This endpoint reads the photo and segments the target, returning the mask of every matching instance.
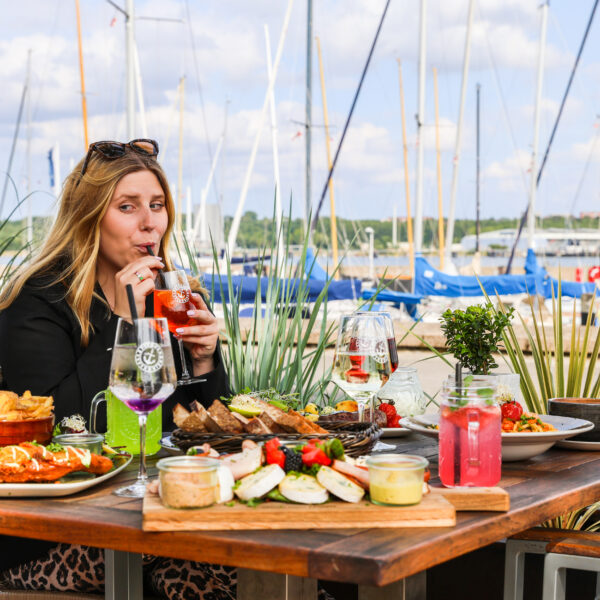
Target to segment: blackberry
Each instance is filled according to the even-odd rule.
[[[280,447],[284,453],[285,457],[284,470],[287,473],[291,471],[301,471],[303,464],[302,455],[296,452],[292,449],[285,446]]]

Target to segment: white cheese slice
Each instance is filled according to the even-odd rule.
[[[279,465],[273,464],[261,468],[240,480],[240,485],[233,491],[242,501],[247,501],[253,498],[260,498],[277,486],[285,478],[285,473]]]
[[[326,502],[329,496],[327,491],[313,476],[304,474],[288,474],[279,485],[279,490],[283,496],[294,502],[306,504],[320,504]]]
[[[217,503],[223,503],[231,501],[233,498],[233,494],[234,478],[229,468],[224,465],[219,465],[217,469],[218,492],[217,493]]]
[[[360,501],[364,495],[364,490],[359,486],[340,473],[327,466],[322,466],[316,476],[318,482],[331,493],[341,499],[347,502],[351,502],[355,503]]]

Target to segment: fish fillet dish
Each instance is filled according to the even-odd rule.
[[[102,475],[109,472],[113,467],[112,459],[96,454],[92,454],[88,450],[67,446],[52,444],[47,448],[36,443],[25,442],[18,445],[7,446],[0,448],[0,482],[7,483],[54,482],[72,472],[86,472],[98,475]]]

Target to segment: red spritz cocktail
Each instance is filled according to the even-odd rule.
[[[206,379],[191,376],[187,367],[183,343],[176,329],[197,325],[198,321],[188,315],[188,311],[198,309],[191,299],[191,291],[186,273],[182,270],[162,271],[156,281],[156,287],[154,291],[154,311],[155,317],[163,317],[167,319],[169,331],[177,337],[179,351],[182,369],[182,377],[177,381],[178,385],[184,385],[206,381]]]
[[[189,290],[170,290],[156,289],[154,292],[154,314],[156,318],[163,317],[167,319],[168,327],[171,333],[175,334],[177,328],[191,326],[197,324],[196,320],[192,317],[188,316],[187,311],[196,309],[196,306],[191,302]]]

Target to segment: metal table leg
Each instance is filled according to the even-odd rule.
[[[303,577],[237,568],[237,600],[256,600],[260,598],[272,600],[317,600],[317,580]]]
[[[386,586],[379,587],[367,586],[358,586],[358,600],[426,600],[426,570]]]
[[[105,550],[105,600],[143,600],[143,588],[142,555],[140,554],[109,550]]]

